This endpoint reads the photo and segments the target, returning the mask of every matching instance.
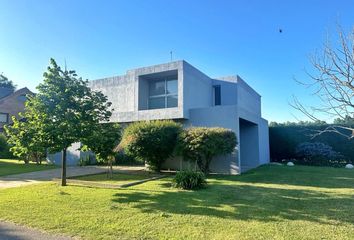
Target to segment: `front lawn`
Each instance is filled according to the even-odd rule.
[[[56,167],[55,165],[49,165],[46,163],[42,163],[41,165],[37,165],[37,164],[32,162],[28,164],[26,164],[22,161],[11,159],[0,159],[0,176],[4,176],[8,175],[24,173],[37,171],[46,170],[52,169]]]
[[[240,176],[213,176],[209,178],[207,187],[197,191],[185,191],[171,188],[171,178],[166,178],[123,189],[108,189],[68,186],[60,187],[54,183],[48,183],[16,188],[0,190],[0,219],[7,220],[55,232],[65,233],[89,239],[250,239],[353,239],[354,233],[354,170],[297,166],[292,167],[267,165]]]

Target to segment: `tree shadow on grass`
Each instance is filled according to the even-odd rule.
[[[128,189],[124,191],[120,191],[114,195],[113,202],[124,204],[129,203],[130,207],[136,208],[146,213],[152,213],[161,212],[165,214],[185,214],[214,217],[227,219],[269,221],[294,220],[303,220],[326,224],[338,224],[334,221],[344,222],[354,224],[354,206],[353,195],[341,195],[329,194],[321,192],[308,190],[275,188],[247,184],[231,185],[214,182],[204,189],[196,191],[178,191],[166,187],[169,181],[165,180],[160,185],[162,191],[152,191],[141,189]]]

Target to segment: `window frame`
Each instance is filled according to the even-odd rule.
[[[147,105],[148,110],[162,109],[167,108],[173,108],[178,107],[178,76],[177,79],[174,77],[166,77],[164,78],[158,79],[154,79],[150,81],[148,87],[149,85],[148,103],[148,107]],[[150,95],[150,84],[152,84],[152,82],[161,82],[163,81],[164,83],[164,94],[152,95]],[[158,108],[150,108],[150,99],[158,98],[162,98],[163,97],[164,99],[164,107]],[[167,82],[169,81],[176,81],[177,83],[177,92],[175,93],[168,93],[167,88]],[[173,107],[168,107],[168,97],[175,97],[173,96],[177,97],[177,105]]]
[[[5,124],[9,123],[9,113],[1,112],[0,111],[0,115],[5,115],[6,117],[6,121],[5,122],[1,121],[0,120],[0,124]]]

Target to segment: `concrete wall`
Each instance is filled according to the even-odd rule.
[[[259,162],[260,160],[259,164],[266,164],[270,162],[270,157],[269,138],[269,132],[268,121],[262,118],[259,123],[259,129],[258,127],[259,133]]]
[[[169,119],[180,119],[184,118],[183,103],[183,61],[173,62],[135,69],[127,71],[126,75],[100,79],[91,81],[89,83],[90,89],[100,91],[108,97],[108,101],[112,102],[112,107],[114,110],[111,119],[112,122],[129,122],[146,120]],[[159,76],[167,72],[171,72],[178,75],[178,107],[174,108],[162,109],[147,110],[146,102],[148,91],[147,92],[148,84],[144,79],[151,77],[154,75]],[[141,92],[140,99],[139,96],[139,92]]]
[[[259,126],[256,124],[250,122],[243,119],[239,119],[240,124],[239,137],[240,144],[239,146],[241,162],[241,171],[244,172],[248,170],[256,167],[260,165],[259,154],[259,131],[258,133]]]
[[[213,81],[213,85],[220,85],[221,89],[220,88],[221,94],[221,105],[237,105],[238,98],[237,97],[237,84],[233,82],[223,81],[215,79]],[[213,104],[214,106],[214,101]]]
[[[79,143],[73,143],[67,150],[67,165],[70,166],[76,166],[79,164],[79,160],[82,158],[86,158],[86,156],[91,155],[94,159],[94,154],[91,154],[93,153],[87,151],[87,152],[80,151],[78,150],[81,146],[81,144]],[[49,154],[48,153],[47,160],[48,162],[57,165],[61,165],[62,163],[62,152],[57,152],[59,153]]]
[[[134,79],[132,75],[126,75],[122,76],[119,76],[108,78],[101,79],[89,82],[91,89],[100,91],[108,97],[108,101],[112,102],[112,107],[114,110],[114,112],[129,112],[135,110],[135,83]]]
[[[246,112],[247,115],[251,114],[257,116],[259,119],[261,116],[261,99],[260,95],[256,92],[244,81],[239,77],[237,77],[237,95],[238,101],[237,99],[239,109],[245,112]]]
[[[189,118],[190,109],[207,107],[211,107],[213,102],[212,95],[213,97],[212,79],[207,76],[203,73],[189,64],[183,60],[183,75],[184,79],[183,90],[183,98],[184,114],[185,118]]]

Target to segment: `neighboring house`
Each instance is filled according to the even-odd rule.
[[[4,132],[4,125],[11,124],[12,122],[12,116],[18,117],[20,112],[24,111],[26,98],[26,95],[30,94],[34,94],[26,87],[13,92],[11,89],[5,88],[0,88],[0,132]]]
[[[268,123],[261,115],[261,96],[238,76],[212,78],[203,73],[185,61],[178,61],[163,64],[129,70],[125,75],[90,81],[89,85],[94,90],[100,91],[107,96],[114,109],[111,121],[127,124],[135,121],[165,119],[172,119],[182,123],[186,127],[194,126],[221,127],[233,130],[237,134],[238,145],[233,154],[218,157],[211,164],[211,170],[219,173],[236,174],[269,162],[269,150]],[[179,159],[169,159],[163,166],[167,169],[176,169],[188,167],[188,163],[184,162]],[[72,147],[68,156],[73,156],[69,162],[73,163],[82,155]],[[57,163],[61,156],[57,156]]]

